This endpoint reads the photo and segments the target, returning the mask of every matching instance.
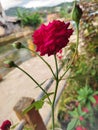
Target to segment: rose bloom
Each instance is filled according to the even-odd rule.
[[[79,106],[79,102],[76,102],[75,105],[77,108]]]
[[[80,121],[83,121],[84,119],[81,115],[79,118]]]
[[[58,52],[64,47],[68,44],[70,36],[72,35],[73,31],[72,29],[68,29],[68,28],[70,24],[69,22],[67,23],[57,20],[55,20],[51,22],[47,25],[42,24],[39,29],[36,30],[32,36],[33,37],[33,41],[37,48],[36,50],[37,52],[39,51],[41,56],[46,55],[44,54],[48,54],[48,56],[55,54]]]
[[[5,120],[0,127],[0,130],[9,130],[11,125],[11,122],[9,120]]]
[[[88,113],[89,112],[88,108],[84,107],[82,109],[83,112]]]
[[[82,126],[78,126],[77,125],[76,130],[88,130]]]
[[[95,95],[93,96],[96,102],[92,104],[95,106],[98,105],[98,95]]]

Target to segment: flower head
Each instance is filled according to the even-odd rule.
[[[21,42],[17,42],[19,41],[15,42],[12,44],[14,48],[15,47],[17,49],[19,49],[24,48],[24,47]]]
[[[47,26],[43,24],[41,26],[38,30],[36,30],[32,36],[34,41],[35,46],[36,44],[37,50],[36,49],[37,53],[39,51],[41,55],[49,54],[47,55],[49,56],[55,54],[61,50],[61,49],[67,45],[69,41],[69,37],[72,35],[73,31],[72,29],[68,29],[68,28],[70,24],[71,23],[65,23],[58,20],[54,20],[54,21],[48,24]]]
[[[94,106],[98,105],[98,95],[96,95],[93,96],[95,100]]]
[[[80,121],[83,121],[84,119],[81,115],[79,118]]]
[[[79,102],[77,101],[75,104],[76,108],[77,107],[79,106]]]
[[[0,127],[1,130],[8,130],[10,128],[11,124],[12,123],[8,120],[5,120]]]
[[[83,107],[82,110],[83,112],[88,113],[89,111],[89,109],[85,107]]]
[[[88,130],[82,126],[78,126],[77,125],[76,130]]]
[[[83,13],[82,10],[79,5],[75,3],[74,6],[72,13],[72,20],[76,22],[76,23],[80,23],[79,22],[81,18]]]
[[[4,65],[7,69],[8,68],[16,67],[15,63],[13,62],[15,61],[8,61],[10,60],[6,61],[5,60]]]

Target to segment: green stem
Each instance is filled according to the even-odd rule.
[[[62,80],[62,79],[67,72],[70,68],[75,58],[76,55],[78,58],[78,50],[79,38],[79,23],[76,23],[76,33],[77,37],[76,46],[75,52],[71,62],[69,63],[68,67],[64,73],[62,75],[59,80],[59,81]]]
[[[50,104],[52,104],[47,92],[46,92],[36,80],[24,70],[18,66],[16,65],[17,68],[26,74],[29,78],[33,80],[36,85],[46,94]]]
[[[54,110],[56,97],[57,93],[58,87],[59,82],[56,82],[56,84],[54,96],[52,106],[52,130],[54,130],[55,126],[55,124],[54,119],[55,121],[54,116]]]
[[[56,78],[58,81],[58,66],[56,54],[54,54],[55,63],[56,67]]]
[[[48,61],[47,63],[44,58],[37,53],[37,52],[30,49],[25,46],[24,47],[24,48],[29,50],[30,51],[31,51],[37,55],[49,68],[51,71],[55,79],[56,77],[50,65],[49,63],[48,65]]]
[[[55,124],[54,119],[55,121],[54,117],[54,114],[55,102],[58,88],[59,81],[58,78],[58,66],[57,62],[56,53],[54,56],[56,68],[56,84],[54,94],[52,105],[52,130],[56,129],[55,128]]]
[[[78,57],[78,50],[79,38],[79,23],[76,23],[76,31],[77,37],[76,48],[76,52],[75,52]]]
[[[70,68],[74,60],[74,58],[73,58],[65,72],[63,73],[59,80],[59,81],[62,80],[62,79],[67,72]]]
[[[74,1],[75,3],[75,5],[77,1],[76,0]]]

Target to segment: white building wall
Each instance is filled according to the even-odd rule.
[[[1,2],[0,3],[0,21],[5,24],[6,22],[6,16],[5,12],[2,7]]]

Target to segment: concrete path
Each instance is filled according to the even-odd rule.
[[[7,119],[11,120],[13,124],[15,124],[19,121],[14,111],[13,112],[13,108],[18,100],[22,97],[31,97],[35,99],[38,97],[41,92],[42,91],[38,88],[36,88],[36,86],[34,82],[30,79],[22,72],[16,68],[16,69],[13,70],[5,76],[3,81],[1,82],[0,83],[0,123],[1,125],[2,121]],[[49,81],[49,80],[52,76],[51,72],[50,71],[46,65],[46,64],[37,57],[34,57],[20,65],[20,67],[21,67],[27,71],[30,74],[40,83],[41,83],[47,79],[47,81],[43,86],[44,88]],[[49,105],[45,104],[43,108],[40,111],[41,114],[44,121],[45,121],[45,119],[49,113],[48,113],[50,109]],[[53,69],[54,70],[55,70],[54,57],[52,56],[49,57],[45,56],[44,57],[52,67]],[[60,84],[58,93],[62,88],[63,84],[64,81],[63,80]],[[50,87],[49,92],[53,92],[54,90],[54,85],[55,87],[54,83],[51,88]]]

